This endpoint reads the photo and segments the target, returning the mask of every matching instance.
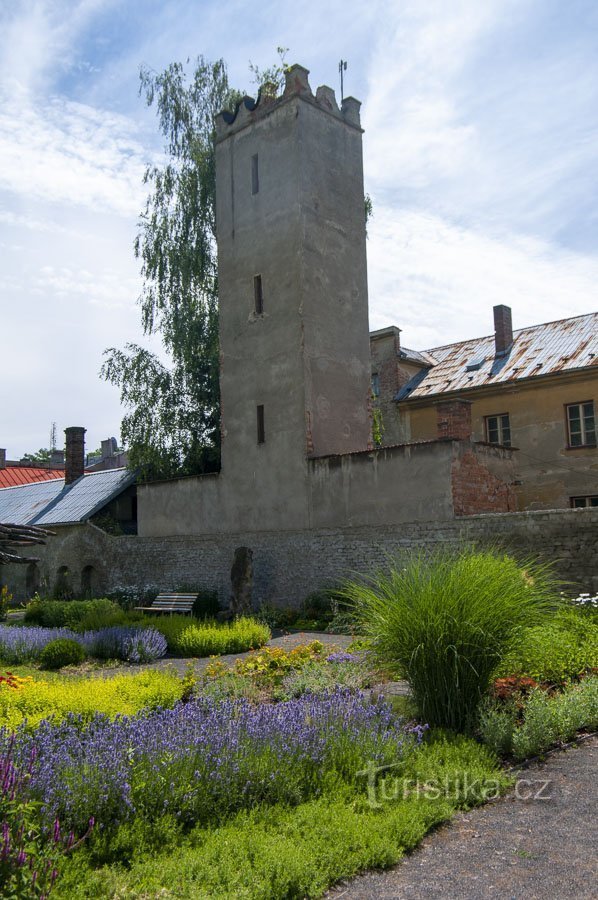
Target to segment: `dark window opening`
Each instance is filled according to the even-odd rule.
[[[259,178],[258,159],[258,155],[256,154],[251,157],[251,174],[252,194],[256,195],[259,191]]]
[[[374,398],[380,398],[380,377],[378,373],[373,373],[371,377],[371,388]]]
[[[570,497],[571,508],[579,508],[598,507],[598,495],[590,495],[586,496]]]
[[[257,440],[258,444],[265,443],[265,434],[264,411],[264,405],[257,405]]]
[[[486,429],[486,439],[488,443],[501,445],[507,447],[511,447],[511,439],[509,413],[485,417]]]
[[[592,447],[596,447],[596,436],[593,401],[588,401],[575,404],[571,404],[566,407],[567,411],[568,440],[570,448],[582,447],[587,446]]]
[[[263,313],[263,298],[262,275],[254,275],[254,302],[255,314],[260,315]]]

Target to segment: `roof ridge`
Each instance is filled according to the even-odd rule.
[[[577,316],[569,317],[553,320],[519,328],[513,330],[514,337],[520,335],[521,333],[531,331],[551,325],[562,323],[576,321],[574,320],[588,318],[598,316],[598,312],[590,312],[592,313],[581,314]],[[474,337],[459,341],[452,342],[422,351],[415,352],[424,352],[432,354],[436,351],[443,350],[451,347],[462,346],[469,343],[487,340],[494,340],[495,335],[494,332],[490,334],[478,337]]]

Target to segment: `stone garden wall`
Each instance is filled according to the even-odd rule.
[[[230,571],[236,547],[249,546],[253,551],[254,603],[298,604],[311,592],[357,573],[384,566],[388,557],[404,549],[465,541],[499,545],[522,555],[533,555],[554,563],[558,574],[564,579],[575,582],[581,590],[598,591],[598,509],[578,509],[469,516],[442,523],[426,522],[386,526],[304,531],[242,532],[234,535],[153,537],[111,537],[92,525],[56,527],[57,535],[35,553],[42,557],[36,574],[42,590],[54,584],[60,568],[67,567],[74,592],[80,594],[83,574],[94,595],[125,587],[143,589],[174,589],[193,586],[217,589],[222,603],[227,603],[230,595]],[[32,573],[27,566],[5,566],[0,575],[0,584],[7,583],[17,596],[25,597],[27,573],[32,584]]]

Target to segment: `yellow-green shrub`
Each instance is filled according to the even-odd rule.
[[[183,656],[192,657],[202,657],[216,655],[237,653],[260,647],[270,639],[271,634],[270,630],[266,625],[250,618],[240,618],[229,624],[197,624],[189,625],[178,634],[175,643],[175,652]]]
[[[32,681],[17,691],[0,684],[0,724],[14,729],[25,718],[33,727],[43,719],[53,716],[57,719],[62,719],[71,712],[82,716],[87,721],[97,712],[113,717],[119,714],[131,715],[145,708],[170,707],[182,697],[185,683],[174,672],[154,671],[149,670],[135,675],[119,675],[109,678],[96,677],[73,680]]]

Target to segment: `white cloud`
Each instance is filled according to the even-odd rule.
[[[530,236],[506,232],[486,233],[445,220],[428,212],[413,209],[398,213],[394,208],[378,208],[369,229],[370,235],[368,250],[370,309],[370,326],[373,330],[393,323],[403,329],[402,341],[413,349],[423,349],[492,332],[492,306],[504,303],[512,307],[515,328],[585,313],[596,308],[596,286],[598,282],[598,257],[573,252]]]
[[[125,117],[55,97],[42,104],[14,84],[0,88],[0,188],[25,197],[85,206],[92,209],[111,210],[123,216],[133,216],[140,210],[143,200],[142,178],[148,154],[135,138],[136,125]]]

